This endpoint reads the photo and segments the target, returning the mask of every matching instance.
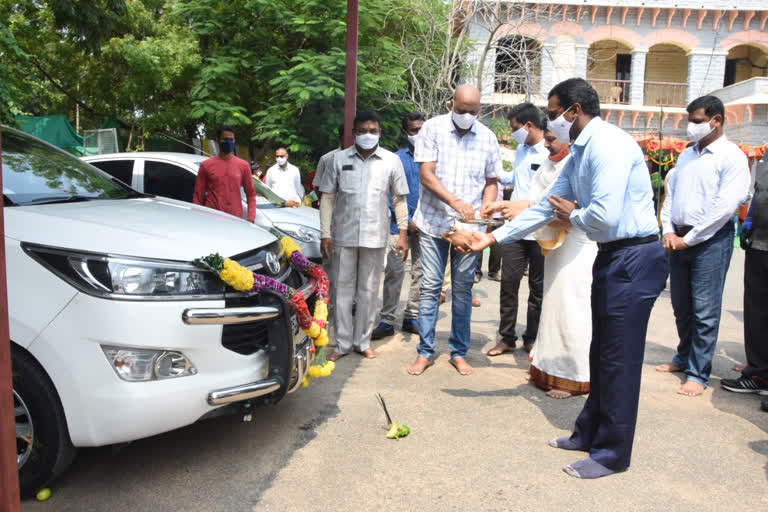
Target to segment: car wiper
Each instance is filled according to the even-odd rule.
[[[97,199],[101,199],[97,197],[90,197],[78,195],[68,195],[70,196],[65,196],[43,197],[34,199],[21,203],[22,205],[45,204],[71,203],[78,202],[83,202]]]

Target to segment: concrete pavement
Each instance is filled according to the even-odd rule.
[[[435,366],[418,378],[404,372],[414,357],[417,335],[398,335],[374,344],[381,356],[367,361],[354,354],[339,361],[332,377],[315,381],[273,408],[258,410],[252,423],[241,423],[237,417],[218,418],[114,450],[110,448],[82,450],[73,468],[53,486],[53,497],[46,503],[25,502],[23,512],[229,511],[233,512],[307,510],[554,510],[684,510],[715,511],[768,509],[768,413],[760,412],[758,396],[733,394],[720,389],[719,379],[736,375],[730,369],[734,362],[743,361],[742,296],[743,251],[736,249],[729,272],[712,384],[701,397],[691,398],[675,394],[680,376],[654,372],[654,366],[670,360],[677,342],[668,290],[656,302],[649,329],[639,417],[631,470],[595,481],[581,481],[563,474],[561,467],[579,458],[581,454],[552,449],[545,443],[551,438],[567,434],[585,399],[552,400],[524,380],[527,364],[522,350],[490,359],[483,354],[496,340],[499,283],[483,280],[475,289],[482,306],[473,310],[473,344],[467,360],[477,368],[474,376],[462,377],[448,364],[447,343],[450,302],[442,307],[438,329],[439,356]],[[373,394],[383,394],[395,420],[411,426],[411,436],[398,441],[386,439],[384,417]]]

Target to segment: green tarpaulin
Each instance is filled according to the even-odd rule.
[[[64,114],[56,114],[47,116],[17,116],[17,121],[20,129],[25,132],[37,137],[53,145],[63,149],[77,156],[83,156],[83,137],[76,132]],[[97,148],[92,148],[93,154],[97,154]]]

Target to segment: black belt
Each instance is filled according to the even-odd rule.
[[[693,228],[693,226],[685,225],[677,225],[673,224],[673,227],[675,232],[679,237],[683,237],[689,233]]]
[[[597,244],[599,252],[611,252],[628,247],[650,243],[658,241],[658,235],[651,235],[643,237],[638,237],[622,239],[610,242],[602,243]]]

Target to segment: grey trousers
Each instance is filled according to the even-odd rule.
[[[336,353],[345,354],[352,350],[364,351],[370,347],[370,338],[376,320],[378,291],[387,248],[341,247],[336,246],[334,251],[332,262],[332,283],[334,290],[336,333]],[[352,312],[354,303],[356,309],[355,316]]]
[[[400,235],[389,235],[386,256],[386,263],[384,272],[383,299],[380,317],[380,321],[393,325],[395,321],[396,311],[398,305],[406,267],[396,252],[396,244]],[[419,240],[419,233],[408,233],[408,242],[411,260],[411,279],[407,303],[403,315],[403,319],[414,319],[418,318],[419,289],[422,275]]]

